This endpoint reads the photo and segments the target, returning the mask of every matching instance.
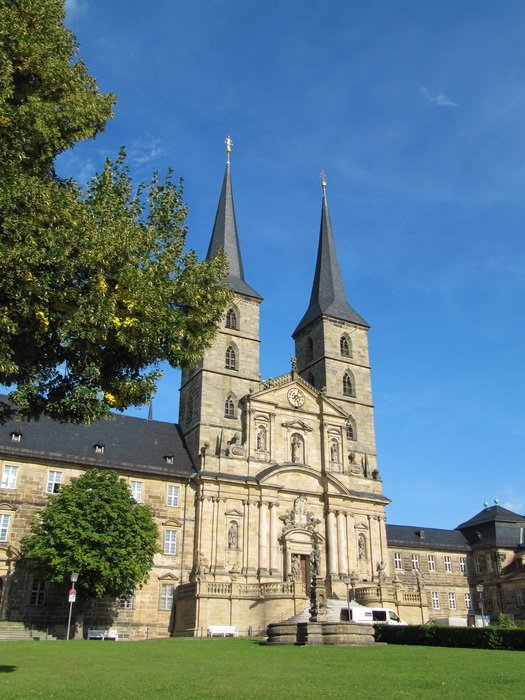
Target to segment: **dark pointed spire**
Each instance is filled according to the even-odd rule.
[[[232,143],[229,136],[226,140],[227,163],[212,234],[207,254],[207,259],[213,258],[220,250],[224,251],[229,263],[229,270],[226,281],[231,290],[258,299],[263,298],[245,282],[234,208],[230,171],[230,157]]]
[[[368,323],[351,307],[347,300],[339,268],[328,207],[326,192],[326,181],[324,173],[321,173],[323,193],[321,221],[319,243],[315,273],[309,307],[293,334],[293,338],[301,330],[321,316],[326,316],[350,322],[362,326],[369,327]]]

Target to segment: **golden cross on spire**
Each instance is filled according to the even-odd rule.
[[[323,195],[325,194],[327,185],[327,179],[326,174],[323,169],[320,174],[321,181],[321,185],[323,190]]]
[[[228,164],[230,164],[230,156],[233,144],[233,143],[230,136],[228,135],[225,140],[226,147],[227,163]]]

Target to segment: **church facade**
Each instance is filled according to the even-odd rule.
[[[45,418],[35,424],[11,423],[0,427],[0,574],[3,585],[0,614],[5,619],[21,620],[60,631],[65,615],[67,581],[62,589],[35,578],[18,565],[21,538],[28,533],[36,513],[67,481],[93,466],[117,470],[128,483],[135,498],[152,506],[158,528],[161,549],[148,582],[129,599],[100,602],[85,612],[87,627],[116,626],[121,637],[202,635],[210,625],[233,625],[243,634],[256,633],[307,608],[312,566],[324,577],[329,595],[345,601],[349,595],[361,604],[393,608],[407,622],[422,623],[433,617],[463,615],[480,605],[475,586],[485,580],[494,612],[508,610],[519,618],[525,616],[525,585],[520,546],[525,519],[500,507],[488,508],[483,528],[467,524],[454,531],[386,525],[385,508],[388,504],[376,456],[367,323],[348,302],[338,264],[324,181],[318,251],[310,301],[293,334],[296,352],[288,373],[262,381],[259,363],[259,316],[262,298],[245,280],[236,221],[228,157],[208,257],[223,249],[229,260],[228,284],[234,295],[213,343],[196,366],[182,371],[178,425],[121,416],[89,426],[58,425]],[[505,522],[505,541],[495,535],[498,522]]]

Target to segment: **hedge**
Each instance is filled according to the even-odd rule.
[[[393,644],[400,644],[454,647],[525,650],[525,630],[493,627],[477,628],[450,627],[435,625],[403,626],[375,624],[375,641]]]

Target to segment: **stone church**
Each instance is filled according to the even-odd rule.
[[[228,283],[234,296],[213,343],[196,367],[182,371],[178,425],[123,416],[86,426],[59,425],[46,418],[31,424],[12,422],[0,427],[0,573],[2,585],[0,616],[63,633],[68,582],[62,588],[31,576],[18,566],[21,538],[28,533],[36,512],[70,479],[95,466],[119,471],[136,499],[153,507],[161,546],[148,582],[130,598],[94,603],[86,613],[86,627],[116,626],[121,638],[205,634],[210,625],[233,625],[243,634],[254,634],[307,608],[313,559],[331,597],[344,601],[348,596],[364,605],[393,608],[407,622],[422,623],[433,617],[464,615],[481,605],[475,586],[485,581],[485,611],[509,611],[519,618],[525,615],[525,565],[521,557],[525,518],[498,506],[487,507],[476,518],[453,531],[386,524],[383,480],[377,464],[368,344],[368,323],[348,302],[339,268],[324,181],[318,250],[310,300],[293,333],[296,351],[288,374],[262,381],[259,362],[259,315],[263,297],[245,280],[234,206],[227,139],[228,158],[207,257],[223,249],[229,261]]]

